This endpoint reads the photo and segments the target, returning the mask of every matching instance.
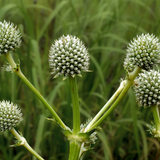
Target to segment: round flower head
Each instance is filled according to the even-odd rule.
[[[1,101],[0,104],[0,132],[2,133],[6,131],[6,130],[10,130],[14,127],[18,125],[22,120],[22,114],[20,108],[18,108],[18,106],[14,104],[9,102],[10,101]]]
[[[155,105],[160,106],[160,73],[156,71],[151,70],[150,72],[145,71],[139,75],[138,79],[135,80],[136,86],[135,84],[134,90],[137,102],[139,106],[143,106],[146,107]]]
[[[20,47],[21,41],[21,34],[19,30],[20,29],[18,29],[15,27],[14,27],[13,23],[8,22],[4,21],[3,24],[1,21],[0,24],[0,54],[6,53],[12,50],[16,50],[15,49]]]
[[[70,35],[64,36],[64,35],[55,41],[51,47],[49,55],[49,62],[50,66],[52,69],[52,74],[56,75],[54,77],[54,78],[59,76],[63,74],[64,78],[70,76],[74,77],[76,75],[81,75],[81,71],[88,71],[89,65],[89,56],[88,52],[86,48],[80,39],[74,36]]]
[[[124,62],[124,67],[127,72],[129,72],[133,71],[135,66],[139,66],[141,68],[145,70],[148,70],[153,69],[153,66],[159,63],[160,63],[160,44],[159,39],[152,34],[153,35],[147,34],[143,34],[139,36],[138,36],[130,42],[128,47],[127,52],[126,58]]]

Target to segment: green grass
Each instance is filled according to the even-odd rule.
[[[50,73],[48,62],[48,55],[50,47],[53,41],[64,34],[70,34],[78,36],[87,46],[91,57],[90,66],[91,73],[84,73],[82,78],[78,78],[78,82],[81,112],[82,116],[82,123],[85,123],[86,119],[93,117],[111,96],[115,91],[119,85],[121,78],[125,78],[125,73],[123,67],[123,61],[125,57],[125,51],[127,44],[138,34],[151,32],[160,38],[160,12],[159,8],[160,4],[160,0],[62,0],[45,0],[34,1],[28,0],[2,0],[0,3],[0,21],[6,20],[15,23],[23,33],[22,46],[12,54],[16,61],[20,60],[21,68],[25,75],[42,94],[59,114],[69,127],[72,127],[72,119],[71,100],[68,80],[61,82],[62,78],[53,79]],[[142,160],[158,159],[160,155],[160,145],[156,139],[150,136],[145,125],[153,120],[149,109],[137,108],[132,90],[130,90],[128,94],[114,111],[101,126],[104,129],[98,135],[98,139],[92,150],[85,154],[85,159],[90,160],[131,160],[135,159]],[[61,131],[55,123],[49,121],[44,117],[51,117],[48,111],[46,111],[41,103],[22,81],[16,75],[0,70],[0,100],[10,100],[22,107],[24,119],[16,129],[21,131],[28,142],[34,148],[47,160],[54,160],[67,159],[68,153],[68,142]],[[22,147],[12,148],[8,146],[14,143],[14,139],[9,131],[0,136],[0,159],[7,160],[27,160],[32,159],[32,155]],[[0,65],[2,66],[7,62],[3,54],[0,58]]]

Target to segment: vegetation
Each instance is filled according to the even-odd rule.
[[[63,35],[69,34],[78,36],[86,45],[90,54],[90,69],[92,72],[82,74],[82,79],[77,77],[80,101],[80,111],[82,115],[82,123],[94,116],[112,95],[118,87],[121,78],[125,78],[125,72],[123,68],[123,63],[126,51],[126,47],[131,39],[138,34],[145,33],[153,34],[159,37],[160,33],[159,27],[160,23],[159,10],[160,1],[156,0],[113,0],[52,0],[40,1],[22,0],[2,0],[0,3],[0,21],[10,21],[17,25],[20,29],[22,33],[22,46],[12,54],[16,62],[20,61],[21,69],[26,76],[47,100],[63,119],[68,126],[72,128],[72,115],[70,89],[68,80],[62,81],[62,78],[53,79],[49,66],[48,59],[49,50],[53,41]],[[93,150],[91,150],[85,155],[85,159],[90,160],[124,160],[133,159],[144,160],[157,159],[160,155],[160,146],[157,140],[147,132],[146,124],[152,122],[152,115],[150,110],[138,107],[135,101],[132,89],[130,89],[127,95],[114,111],[101,126],[104,129],[98,133],[98,138]],[[31,146],[47,160],[63,160],[68,158],[69,146],[68,140],[64,138],[62,131],[55,123],[46,119],[51,117],[50,113],[43,107],[43,105],[20,79],[14,74],[5,72],[1,68],[0,85],[0,100],[9,100],[21,106],[23,114],[23,120],[17,128],[23,135]],[[4,136],[0,136],[0,159],[7,160],[25,160],[34,159],[30,153],[24,147],[9,148],[9,145],[14,144],[14,139],[10,132],[5,132]],[[0,66],[6,65],[6,60],[5,56],[0,56]]]

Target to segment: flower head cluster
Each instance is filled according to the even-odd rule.
[[[127,72],[129,72],[133,71],[135,66],[138,66],[143,69],[148,71],[149,70],[154,68],[152,67],[156,64],[160,63],[160,44],[159,39],[152,34],[153,35],[147,34],[143,34],[134,39],[130,43],[127,50],[127,54],[124,63],[124,67]]]
[[[87,50],[82,41],[80,41],[80,39],[74,36],[70,35],[64,36],[64,35],[55,41],[51,47],[49,55],[49,62],[51,69],[52,67],[52,72],[55,76],[56,77],[62,75],[65,77],[71,76],[73,77],[76,75],[81,75],[81,71],[88,71],[89,65],[89,54]]]
[[[4,23],[0,22],[0,54],[6,53],[12,50],[16,50],[15,49],[20,47],[21,41],[21,34],[19,30],[19,28],[18,30],[15,26],[14,28],[14,24],[9,22],[9,23],[5,21],[3,22]]]
[[[20,108],[18,108],[18,106],[14,104],[7,101],[1,101],[0,104],[0,132],[2,133],[6,131],[6,130],[10,130],[14,127],[18,125],[22,120],[22,114]]]
[[[136,81],[135,79],[136,83],[134,90],[137,102],[139,106],[143,106],[146,107],[155,105],[160,106],[160,73],[156,71],[151,70],[150,72],[145,71],[139,75],[138,79]]]

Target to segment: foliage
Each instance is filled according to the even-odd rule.
[[[68,80],[61,81],[61,78],[55,79],[51,78],[48,60],[49,49],[54,40],[59,38],[62,35],[68,34],[75,35],[81,39],[88,48],[91,57],[90,68],[93,72],[82,74],[83,78],[78,78],[78,83],[80,102],[80,109],[82,116],[82,123],[96,114],[115,91],[119,84],[121,78],[124,78],[125,74],[123,67],[123,63],[126,51],[125,50],[130,40],[138,34],[147,33],[153,34],[159,37],[160,35],[159,24],[160,26],[159,9],[160,1],[156,0],[73,0],[38,0],[11,0],[0,0],[0,21],[11,21],[19,27],[22,33],[22,46],[13,55],[17,62],[20,60],[21,68],[26,76],[49,102],[67,124],[72,128],[71,119],[72,115],[71,104],[71,100]],[[146,122],[150,123],[152,118],[150,111],[137,107],[132,89],[101,127],[104,129],[98,135],[99,139],[92,150],[85,155],[85,159],[90,160],[119,160],[138,159],[142,160],[153,159],[158,159],[160,154],[158,142],[150,136],[146,126]],[[0,100],[10,100],[22,107],[24,119],[18,127],[31,146],[43,156],[46,160],[67,159],[69,145],[60,130],[54,122],[46,120],[52,116],[46,111],[40,101],[35,97],[24,83],[15,75],[1,70],[0,82]],[[5,136],[0,136],[0,159],[8,160],[31,159],[31,154],[27,152],[23,147],[13,148],[8,148],[9,145],[14,143],[14,138],[6,131]],[[5,57],[1,55],[0,62],[2,67],[6,62]]]

